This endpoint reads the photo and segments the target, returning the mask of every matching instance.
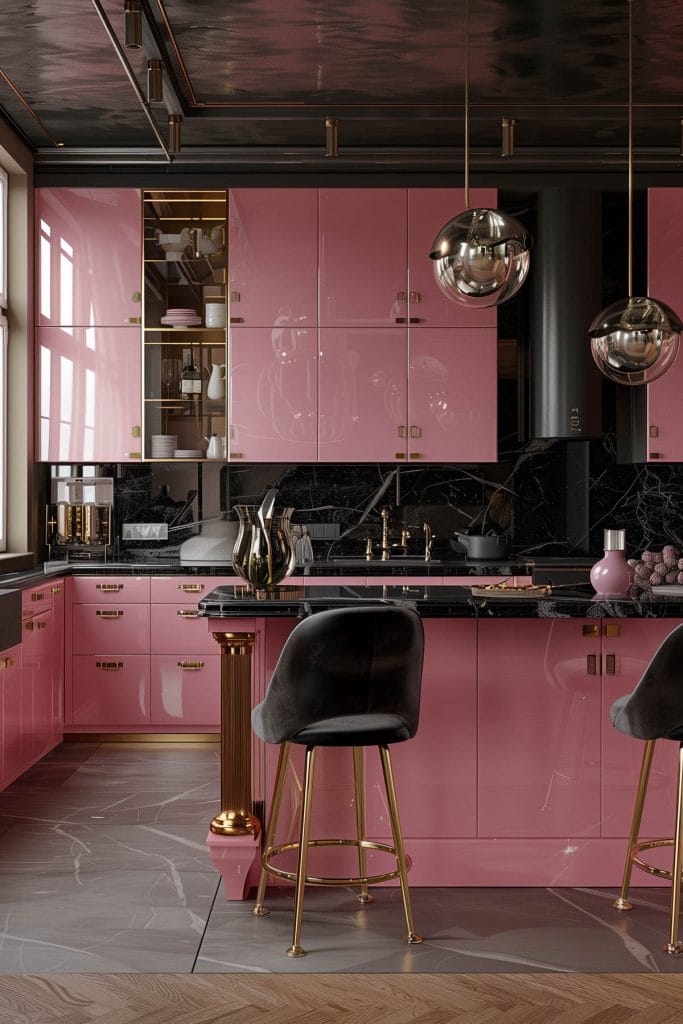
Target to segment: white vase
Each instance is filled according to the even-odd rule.
[[[225,398],[225,378],[224,374],[225,368],[225,364],[215,364],[211,363],[212,368],[207,387],[207,397],[212,400],[219,400]]]

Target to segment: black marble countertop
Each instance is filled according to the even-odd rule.
[[[683,597],[609,598],[596,596],[589,584],[574,590],[559,588],[544,597],[474,597],[469,587],[433,586],[419,586],[407,584],[400,586],[369,586],[357,585],[321,586],[280,586],[273,592],[257,594],[242,586],[220,586],[201,599],[198,605],[200,616],[221,618],[248,617],[303,617],[316,611],[362,603],[386,602],[408,604],[424,617],[601,618],[683,617]]]

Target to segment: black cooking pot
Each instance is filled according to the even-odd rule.
[[[469,534],[455,533],[457,543],[465,547],[468,558],[477,559],[493,559],[506,557],[509,550],[509,537],[495,534]]]

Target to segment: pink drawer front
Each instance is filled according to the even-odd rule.
[[[238,577],[233,575],[226,577],[213,576],[209,577],[185,577],[151,578],[151,599],[152,603],[180,604],[190,606],[189,602],[196,602],[219,586],[230,585],[240,581]]]
[[[150,638],[150,616],[149,605],[132,604],[116,607],[104,603],[100,604],[76,604],[73,608],[73,654],[148,654]]]
[[[42,612],[52,607],[52,580],[39,586],[22,591],[22,614],[24,617]]]
[[[72,725],[91,725],[120,728],[124,726],[148,724],[150,719],[149,708],[149,656],[110,657],[78,656],[73,658],[72,700]]]
[[[73,603],[114,603],[118,605],[126,603],[148,603],[150,596],[150,581],[148,577],[117,576],[107,577],[73,577]]]
[[[203,654],[212,655],[217,653],[218,647],[209,631],[207,618],[199,616],[195,602],[187,599],[182,605],[168,604],[152,604],[150,613],[151,621],[151,631],[150,650],[152,654],[172,654],[179,651],[190,654]]]
[[[151,657],[151,725],[198,726],[220,726],[220,654],[199,657],[190,657],[173,655]]]

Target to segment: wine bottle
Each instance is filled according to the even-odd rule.
[[[201,372],[194,362],[192,355],[192,350],[184,350],[184,364],[180,374],[180,391],[182,396],[189,397],[200,395],[202,386],[201,377]]]

